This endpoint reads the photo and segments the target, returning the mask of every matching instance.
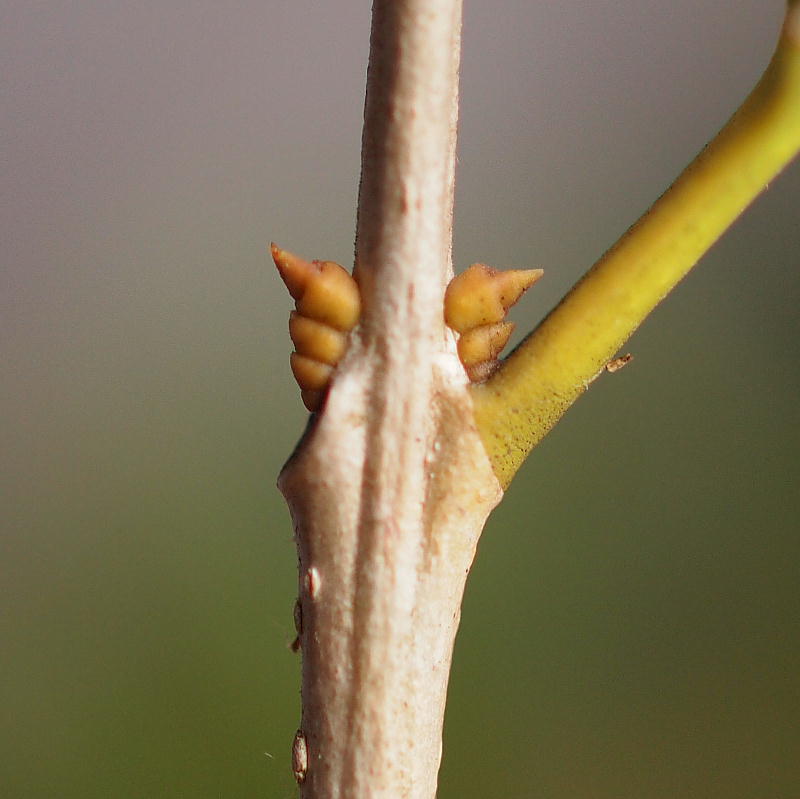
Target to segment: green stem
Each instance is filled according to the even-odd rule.
[[[764,188],[800,150],[800,0],[791,0],[777,49],[761,80],[733,117],[641,219],[595,264],[546,318],[504,362],[501,368],[485,383],[472,386],[476,422],[498,478],[505,488],[527,455],[599,373],[649,313],[682,278]]]

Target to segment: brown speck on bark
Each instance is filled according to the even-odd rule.
[[[318,570],[314,567],[310,567],[306,572],[304,579],[304,586],[306,591],[311,599],[315,599],[317,597],[321,584],[321,579]]]
[[[303,783],[306,777],[308,766],[308,754],[306,738],[302,731],[298,730],[295,735],[292,746],[292,769],[294,777],[298,784]]]
[[[607,362],[605,366],[606,371],[610,373],[614,373],[620,370],[628,364],[633,359],[633,355],[630,352],[624,355],[613,359]]]

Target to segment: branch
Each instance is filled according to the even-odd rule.
[[[299,556],[298,642],[302,652],[302,719],[293,748],[293,769],[304,799],[344,799],[350,797],[430,799],[435,795],[446,689],[464,585],[486,517],[502,495],[475,426],[465,378],[443,319],[443,295],[449,277],[461,0],[375,0],[365,113],[355,275],[361,292],[362,320],[351,334],[348,352],[333,373],[328,396],[278,480],[293,517]]]
[[[503,363],[500,369],[485,383],[471,387],[477,423],[499,481],[505,488],[528,454],[600,372],[649,313],[686,274],[740,214],[800,150],[800,1],[791,0],[776,51],[760,82],[733,117],[644,216],[599,260],[546,318]]]

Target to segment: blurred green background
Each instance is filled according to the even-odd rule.
[[[288,514],[273,484],[303,426],[305,415],[288,367],[288,297],[267,259],[270,238],[305,255],[351,263],[369,16],[368,2],[8,2],[0,14],[2,105],[2,380],[0,590],[0,794],[7,799],[292,797],[288,752],[299,715],[297,656],[290,652],[296,562]],[[450,691],[440,797],[796,798],[800,781],[800,609],[798,347],[800,164],[783,175],[632,339],[633,364],[596,384],[530,458],[487,527],[468,587]],[[502,267],[544,267],[547,275],[515,313],[526,331],[653,200],[731,113],[768,61],[782,16],[782,0],[466,3],[455,241],[456,267],[480,260]]]

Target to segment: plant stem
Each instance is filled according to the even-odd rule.
[[[355,273],[361,290],[362,316],[344,360],[338,365],[326,402],[278,481],[292,513],[299,556],[299,639],[303,657],[301,726],[294,743],[294,768],[304,799],[401,799],[430,799],[435,795],[446,689],[464,585],[486,516],[502,496],[473,420],[465,378],[443,320],[443,295],[449,276],[461,0],[375,0],[364,127]]]
[[[762,78],[735,115],[642,218],[593,267],[509,357],[490,380],[472,388],[477,424],[501,484],[506,487],[527,455],[599,373],[649,313],[684,276],[761,191],[800,150],[800,2],[792,0],[775,54]]]

